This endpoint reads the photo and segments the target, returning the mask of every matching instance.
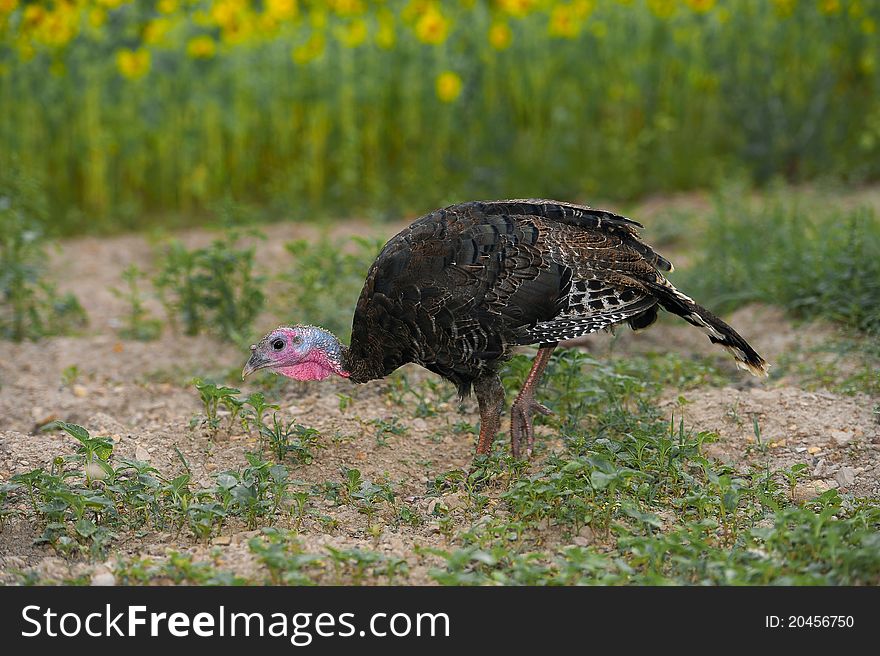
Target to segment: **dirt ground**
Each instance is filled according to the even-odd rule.
[[[132,262],[149,271],[152,259],[150,243],[139,235],[104,239],[86,238],[67,241],[53,257],[53,276],[78,296],[92,321],[84,335],[17,344],[0,341],[0,481],[39,466],[47,467],[56,455],[73,452],[74,440],[60,433],[36,430],[53,418],[79,423],[95,434],[113,436],[116,455],[148,461],[167,477],[183,472],[175,445],[190,464],[197,485],[209,486],[213,473],[243,466],[246,452],[255,448],[256,438],[242,433],[214,439],[189,424],[202,407],[188,379],[240,369],[248,354],[208,337],[190,338],[172,334],[167,326],[159,340],[150,342],[123,341],[115,334],[126,305],[109,291],[120,284],[122,270]],[[305,551],[320,552],[325,545],[371,549],[405,558],[410,565],[409,583],[428,583],[429,559],[413,555],[413,546],[448,547],[430,510],[437,498],[428,495],[427,483],[440,473],[469,466],[474,450],[473,438],[451,430],[456,420],[478,421],[476,402],[465,402],[463,417],[454,398],[435,417],[414,419],[404,408],[392,407],[384,380],[357,387],[339,379],[306,385],[287,383],[272,401],[280,402],[284,415],[321,431],[323,448],[311,464],[296,467],[292,476],[308,483],[340,479],[340,467],[356,467],[368,479],[393,481],[399,494],[429,519],[420,527],[386,528],[379,537],[366,535],[364,517],[351,507],[328,504],[321,511],[337,520],[335,529],[307,520],[300,531]],[[860,496],[880,496],[880,427],[876,408],[880,400],[863,395],[847,396],[821,389],[807,390],[794,376],[758,381],[730,367],[728,386],[700,388],[683,393],[689,403],[682,404],[676,389],[663,398],[663,409],[697,430],[718,431],[720,439],[709,447],[709,454],[740,466],[769,463],[773,468],[806,462],[810,474],[796,493],[807,498],[833,486]],[[211,545],[198,544],[187,532],[119,536],[106,563],[65,562],[50,547],[31,544],[40,531],[26,520],[10,519],[0,532],[0,582],[15,583],[18,572],[32,570],[45,580],[112,570],[116,557],[162,557],[172,548],[202,557],[219,548],[214,564],[247,576],[257,568],[246,541],[256,533],[232,522]],[[752,306],[727,318],[771,363],[788,356],[804,359],[806,347],[835,336],[830,326],[795,326],[774,308]],[[617,357],[635,352],[676,350],[683,353],[714,354],[704,335],[685,324],[662,323],[648,331],[590,338],[591,349],[598,357]],[[260,261],[283,267],[285,240],[315,235],[315,227],[279,223],[266,229],[271,238],[260,245]],[[398,416],[408,428],[406,435],[389,437],[387,446],[378,445],[372,420]],[[336,229],[341,233],[375,231],[376,227],[350,223]],[[206,232],[192,231],[184,236],[189,243],[205,243],[210,237]],[[258,324],[271,329],[276,320],[309,319],[264,315]],[[62,371],[77,366],[76,381],[64,383]],[[338,394],[351,395],[354,402],[341,411]],[[415,368],[406,372],[415,379],[431,375]],[[390,236],[397,226],[385,225],[378,229]],[[240,387],[245,394],[254,389],[250,381]],[[754,418],[761,429],[760,444],[755,435]],[[442,501],[454,509],[455,497]]]

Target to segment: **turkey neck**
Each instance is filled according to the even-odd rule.
[[[339,353],[338,368],[337,373],[342,376],[350,379],[354,382],[364,382],[376,377],[370,374],[370,368],[366,359],[356,353],[356,351],[347,346],[340,344]]]

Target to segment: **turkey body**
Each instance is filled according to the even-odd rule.
[[[638,237],[636,230],[641,224],[608,212],[562,202],[542,200],[506,200],[453,205],[420,218],[388,242],[369,271],[354,314],[350,355],[354,357],[352,381],[361,382],[385,376],[406,363],[417,363],[457,384],[460,394],[467,395],[474,380],[496,370],[516,345],[553,344],[626,322],[636,329],[645,328],[656,319],[658,305],[680,315],[709,333],[710,338],[731,348],[741,348],[742,364],[759,367],[763,362],[742,339],[732,338],[711,324],[719,320],[674,288],[662,274],[673,266]]]
[[[421,217],[388,242],[370,269],[354,313],[351,344],[344,357],[353,382],[362,382],[383,377],[406,363],[417,363],[453,382],[463,397],[475,389],[483,416],[483,429],[498,432],[497,416],[504,396],[496,370],[518,345],[538,344],[547,356],[534,378],[526,382],[530,393],[556,343],[626,322],[634,329],[647,328],[656,318],[659,307],[676,314],[703,330],[711,340],[730,350],[741,366],[761,375],[767,367],[762,358],[732,328],[679,291],[662,275],[673,266],[637,236],[640,224],[609,212],[557,201],[531,199],[460,203]]]

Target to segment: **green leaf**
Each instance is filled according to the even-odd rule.
[[[593,471],[591,474],[590,481],[593,488],[597,490],[605,489],[610,484],[617,479],[617,474],[609,474],[599,471]]]
[[[236,486],[239,482],[237,478],[229,473],[219,473],[216,479],[218,486],[224,489],[229,490]]]
[[[470,556],[471,560],[484,564],[488,566],[495,566],[498,562],[496,558],[490,554],[482,550],[475,550]]]
[[[70,423],[57,420],[56,425],[60,428],[79,441],[85,444],[90,438],[90,434],[84,427]]]
[[[94,534],[98,527],[93,521],[84,518],[77,521],[74,526],[77,533],[83,537],[87,538]]]

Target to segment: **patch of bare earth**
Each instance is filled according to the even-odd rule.
[[[189,379],[196,375],[218,377],[241,367],[247,353],[209,337],[185,338],[166,329],[159,340],[145,343],[121,340],[113,329],[122,322],[127,307],[108,290],[121,284],[121,271],[132,262],[149,271],[152,246],[141,236],[125,236],[106,239],[83,238],[66,242],[55,258],[56,278],[80,299],[92,319],[88,334],[20,344],[0,342],[0,481],[38,467],[49,467],[54,457],[74,452],[75,441],[58,432],[41,432],[38,428],[54,418],[80,423],[96,435],[111,436],[115,442],[114,457],[132,457],[149,462],[168,478],[185,472],[178,450],[191,468],[195,485],[210,486],[214,473],[244,467],[246,452],[258,449],[257,437],[237,429],[214,438],[190,423],[202,408]],[[460,406],[453,396],[432,417],[414,418],[414,408],[393,405],[387,380],[356,387],[342,380],[303,385],[290,382],[269,393],[270,400],[281,405],[283,417],[320,430],[322,447],[311,464],[289,463],[292,477],[306,486],[343,479],[342,468],[358,468],[366,479],[392,482],[399,501],[415,509],[426,521],[415,527],[395,521],[387,507],[376,521],[382,530],[368,532],[368,518],[351,505],[338,505],[312,495],[311,510],[297,530],[305,552],[322,553],[325,547],[369,549],[407,560],[409,573],[401,582],[427,585],[434,557],[415,554],[415,546],[449,548],[437,506],[448,509],[454,531],[469,527],[476,517],[458,495],[432,496],[427,483],[441,473],[470,466],[475,438],[454,428],[458,421],[477,423],[476,403],[471,400]],[[718,440],[709,447],[712,455],[739,466],[784,467],[801,462],[808,464],[810,478],[800,486],[802,497],[832,486],[861,496],[880,494],[880,440],[874,398],[804,390],[791,377],[759,382],[730,367],[730,386],[686,391],[681,405],[678,390],[669,390],[662,407],[693,429],[718,432]],[[0,528],[0,582],[14,583],[28,569],[45,581],[112,571],[118,558],[148,557],[161,560],[173,549],[258,581],[266,577],[246,545],[257,532],[232,519],[209,545],[197,541],[186,531],[118,534],[106,563],[93,563],[83,558],[63,559],[49,547],[33,544],[42,529],[27,519],[11,517]],[[831,327],[795,327],[775,308],[756,307],[743,309],[728,320],[770,361],[828,338]],[[663,322],[640,334],[620,330],[617,336],[597,336],[588,342],[598,357],[624,357],[629,353],[673,350],[697,356],[717,355],[702,333],[687,325]],[[261,262],[271,262],[273,274],[288,265],[282,243],[290,239],[316,236],[315,228],[279,223],[265,229],[271,238],[258,244]],[[547,526],[542,548],[590,542],[591,535],[564,536]],[[396,227],[341,224],[336,233],[391,235]],[[396,418],[407,431],[378,440],[376,421]],[[498,487],[481,515],[503,515]],[[194,230],[183,236],[188,243],[207,243],[211,234]],[[265,315],[258,324],[267,328],[282,320],[309,318]],[[412,366],[405,371],[412,382],[432,375]],[[295,521],[287,514],[276,518],[276,527],[294,527]],[[63,371],[76,366],[77,380],[64,382]],[[350,395],[353,401],[343,410],[338,395]],[[755,439],[753,418],[761,429],[761,444]],[[241,388],[245,394],[258,389],[250,381]]]
[[[662,407],[692,429],[718,433],[718,441],[706,447],[706,454],[745,469],[750,467],[784,469],[800,463],[807,465],[806,481],[795,490],[796,499],[809,498],[830,488],[836,488],[855,495],[877,497],[880,493],[880,427],[872,410],[872,400],[864,395],[844,397],[826,391],[808,392],[790,387],[755,387],[744,390],[731,387],[698,389],[686,393],[687,404],[681,405],[676,398],[667,400]]]

